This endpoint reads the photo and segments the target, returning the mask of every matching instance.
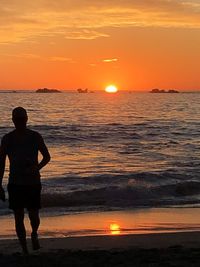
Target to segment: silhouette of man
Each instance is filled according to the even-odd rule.
[[[40,248],[37,231],[39,227],[40,221],[39,215],[40,203],[41,187],[40,174],[39,170],[43,168],[50,160],[50,155],[41,135],[37,132],[31,130],[27,128],[28,115],[25,109],[21,107],[16,107],[12,113],[12,119],[16,129],[7,134],[2,138],[0,150],[0,199],[5,200],[5,193],[2,185],[2,181],[4,173],[6,156],[8,156],[10,164],[10,168],[8,186],[9,204],[9,208],[14,211],[16,233],[22,248],[24,254],[28,254],[26,239],[26,230],[24,224],[24,209],[27,208],[32,230],[31,237],[33,250],[36,250]],[[38,152],[42,153],[42,160],[38,163]]]

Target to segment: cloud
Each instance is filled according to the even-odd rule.
[[[117,62],[119,60],[115,58],[111,58],[113,59],[104,59],[103,62],[108,63]]]
[[[37,0],[33,1],[21,0],[0,0],[0,43],[7,43],[28,41],[32,41],[41,37],[52,37],[61,36],[66,39],[84,39],[89,40],[109,36],[104,32],[105,28],[126,27],[150,27],[148,26],[161,27],[200,28],[200,5],[199,0],[121,0],[67,0]]]
[[[91,40],[101,37],[109,37],[109,35],[107,34],[92,30],[88,29],[78,29],[76,30],[66,30],[66,33],[65,38],[67,39],[82,40],[80,39],[85,40]]]
[[[27,60],[31,59],[31,60],[33,59],[45,61],[50,61],[61,62],[76,63],[72,58],[70,58],[59,56],[54,56],[48,57],[44,56],[46,57],[36,54],[28,53],[12,54],[4,54],[6,53],[2,54],[7,57],[11,57],[14,58],[12,57],[27,59]]]
[[[17,58],[32,59],[42,59],[42,57],[40,55],[29,53],[13,54],[8,54],[5,53],[1,54],[2,57],[2,55],[7,57],[13,57],[11,58],[15,57]]]
[[[15,55],[15,57],[19,57],[29,59],[40,59],[41,57],[39,55],[30,53],[23,53],[25,54],[21,54]]]
[[[55,61],[66,62],[70,62],[73,60],[71,58],[61,57],[56,56],[54,57],[50,57],[49,60],[51,61]]]
[[[94,67],[96,67],[98,65],[94,63],[90,63],[89,66]]]

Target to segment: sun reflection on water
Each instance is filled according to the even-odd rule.
[[[115,223],[111,223],[113,224],[110,224],[110,231],[112,235],[119,235],[121,231],[120,228],[121,227],[117,224]]]

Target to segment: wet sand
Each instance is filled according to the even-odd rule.
[[[123,235],[138,234],[161,233],[174,232],[179,232],[200,231],[200,208],[159,208],[149,209],[140,209],[121,211],[93,212],[77,213],[55,216],[49,216],[48,213],[41,213],[41,224],[39,229],[39,233],[42,238],[58,238],[62,237],[85,236],[108,235],[114,235],[119,234]],[[0,239],[10,239],[15,237],[14,222],[13,215],[0,217],[1,232],[0,230]],[[26,213],[26,220],[25,220],[27,231],[27,236],[30,236],[30,224]],[[119,227],[118,231],[112,231],[111,226],[113,224]]]
[[[27,257],[22,256],[18,241],[15,237],[13,216],[9,216],[1,218],[0,249],[0,266],[7,267],[15,267],[28,266],[37,267],[67,266],[134,266],[163,266],[188,266],[200,266],[200,225],[199,208],[170,209],[156,209],[115,212],[90,213],[56,216],[42,216],[41,220],[40,235],[42,249],[37,252],[32,252],[30,239],[28,239],[28,243],[30,255]],[[119,231],[110,231],[109,224],[118,224],[120,227]],[[30,228],[26,215],[27,236],[30,237]]]

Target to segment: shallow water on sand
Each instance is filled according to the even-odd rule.
[[[137,234],[154,233],[177,232],[200,231],[200,208],[157,208],[152,209],[141,209],[120,211],[79,213],[57,216],[49,216],[48,212],[41,216],[40,237],[45,238],[53,237],[60,238],[74,236],[84,236],[107,235],[118,235]],[[1,219],[1,228],[0,239],[11,239],[15,237],[14,226],[14,221],[12,216],[3,216]],[[30,226],[26,215],[26,219],[25,221],[27,229],[27,236],[30,236]]]

